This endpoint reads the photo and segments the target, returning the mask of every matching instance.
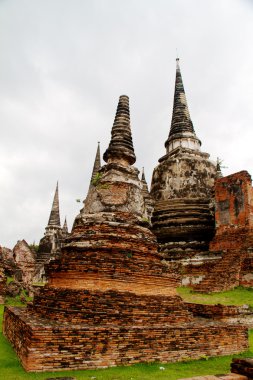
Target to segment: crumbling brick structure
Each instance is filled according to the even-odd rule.
[[[36,254],[35,253],[29,246],[25,240],[23,239],[24,240],[19,240],[16,244],[13,249],[13,256],[16,267],[15,275],[15,279],[19,281],[24,284],[24,287],[33,283],[33,280],[35,273]]]
[[[138,177],[138,170],[132,166],[135,161],[130,125],[128,96],[121,96],[113,126],[111,141],[104,155],[107,164],[100,169],[96,178],[89,190],[83,209],[76,219],[71,234],[67,239],[61,256],[47,265],[48,284],[35,297],[34,302],[25,309],[13,307],[5,308],[3,331],[13,346],[26,370],[31,371],[96,368],[141,362],[161,361],[162,362],[184,360],[188,358],[198,358],[204,355],[208,356],[225,355],[242,351],[248,348],[247,328],[218,322],[204,323],[193,316],[176,292],[178,277],[169,271],[168,266],[162,263],[158,253],[156,239],[143,220],[144,201],[142,184]]]
[[[221,254],[221,258],[212,269],[200,284],[196,285],[195,290],[203,292],[217,292],[233,288],[238,285],[249,286],[253,286],[253,192],[250,175],[245,170],[219,179],[215,183],[215,210],[216,232],[214,239],[210,242],[210,252],[217,252]]]
[[[169,136],[165,143],[166,155],[159,159],[159,165],[154,169],[151,187],[151,194],[155,201],[152,222],[152,229],[158,239],[159,249],[166,261],[189,265],[191,260],[194,260],[197,255],[205,254],[208,250],[209,243],[214,234],[214,211],[213,192],[215,179],[217,175],[217,168],[209,159],[209,154],[200,151],[201,143],[195,133],[188,108],[178,60],[177,65],[173,112]]]
[[[1,252],[0,253],[0,304],[3,304],[4,302],[6,286],[6,277],[4,272],[3,263]]]

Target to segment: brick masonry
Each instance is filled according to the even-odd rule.
[[[211,272],[207,274],[204,280],[198,285],[194,286],[195,290],[203,292],[217,292],[227,290],[239,285],[248,286],[253,286],[253,278],[252,274],[253,262],[253,192],[251,184],[251,177],[245,170],[219,179],[215,183],[215,210],[216,232],[214,238],[210,244],[210,252],[220,252],[222,255],[221,259],[216,263]]]
[[[230,306],[218,304],[214,305],[208,305],[191,303],[187,303],[187,307],[190,312],[192,312],[195,317],[206,318],[210,320],[223,321],[223,322],[234,323],[242,324],[248,326],[248,328],[253,328],[253,312],[251,308],[247,305],[239,306]]]
[[[156,238],[147,226],[144,210],[143,188],[138,176],[138,170],[131,166],[135,160],[131,136],[128,102],[127,96],[121,96],[112,131],[112,137],[109,147],[104,156],[107,164],[98,171],[96,183],[90,187],[82,210],[75,220],[71,235],[67,237],[59,259],[50,261],[46,268],[48,283],[34,298],[34,302],[26,308],[6,307],[4,314],[3,332],[13,346],[26,371],[41,371],[69,369],[103,368],[110,366],[159,361],[164,362],[199,358],[204,355],[209,356],[224,355],[241,352],[248,348],[248,329],[244,326],[214,322],[204,323],[193,315],[176,292],[176,287],[179,283],[179,278],[162,262],[157,250]]]
[[[160,324],[154,327],[144,321],[142,326],[125,326],[124,324],[107,326],[93,324],[93,326],[73,324],[47,320],[36,317],[23,309],[19,308],[8,307],[5,312],[5,318],[4,331],[15,348],[18,355],[21,359],[24,367],[27,371],[45,371],[49,370],[99,368],[117,365],[126,365],[141,362],[152,362],[156,361],[165,362],[199,358],[204,355],[209,356],[225,355],[242,351],[247,349],[247,330],[242,326],[236,327],[232,325],[191,323],[174,326]],[[21,335],[23,344],[20,345]]]

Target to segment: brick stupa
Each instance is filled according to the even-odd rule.
[[[154,169],[151,187],[151,193],[155,202],[152,221],[153,231],[157,237],[163,257],[170,261],[188,262],[189,258],[203,251],[208,251],[208,245],[214,234],[214,184],[217,173],[216,165],[209,160],[209,154],[200,151],[201,143],[194,130],[188,107],[179,64],[179,59],[177,59],[176,76],[173,111],[169,136],[165,143],[166,155],[159,159],[159,165]]]
[[[138,177],[138,170],[132,166],[135,161],[130,125],[128,96],[121,96],[112,130],[111,142],[103,157],[107,164],[99,170],[89,190],[84,207],[74,222],[72,234],[68,237],[60,259],[49,262],[47,267],[48,283],[35,298],[33,304],[26,308],[9,307],[5,308],[3,331],[15,349],[26,371],[39,371],[96,368],[141,362],[162,362],[184,360],[188,358],[198,358],[204,355],[211,356],[237,353],[247,349],[247,329],[243,326],[238,326],[214,323],[204,324],[194,318],[176,292],[177,279],[175,275],[168,272],[168,267],[162,263],[157,251],[156,239],[143,220],[144,209],[143,190],[141,182]]]

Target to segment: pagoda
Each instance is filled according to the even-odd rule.
[[[46,225],[44,237],[40,241],[38,251],[38,260],[45,260],[47,261],[56,254],[60,252],[61,246],[62,235],[62,231],[60,219],[59,202],[59,196],[58,181],[56,187],[51,210],[47,226]]]
[[[61,256],[48,264],[46,270],[48,282],[35,297],[33,303],[26,308],[10,307],[5,308],[3,330],[4,334],[13,346],[26,371],[42,371],[70,369],[88,369],[155,361],[166,362],[241,352],[248,348],[247,327],[216,323],[204,323],[193,316],[176,292],[178,277],[169,271],[168,266],[163,263],[157,249],[156,239],[143,218],[144,208],[143,185],[138,177],[139,171],[133,165],[136,159],[132,141],[128,97],[124,95],[119,98],[116,116],[113,124],[110,144],[103,157],[106,164],[99,169],[92,184],[89,188],[84,207],[75,220],[71,234],[66,240]]]
[[[188,108],[178,57],[176,63],[176,75],[173,110],[170,130],[168,138],[165,143],[166,154],[159,159],[159,163],[153,172],[151,188],[151,194],[155,202],[152,221],[153,231],[157,237],[160,251],[165,259],[171,262],[186,263],[197,254],[207,254],[209,243],[213,236],[215,228],[214,217],[214,183],[217,176],[217,169],[215,164],[209,160],[209,154],[201,152],[201,142],[195,132]]]

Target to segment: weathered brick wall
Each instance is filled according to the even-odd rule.
[[[19,358],[22,358],[22,364],[25,369],[28,364],[29,366],[28,359],[29,349],[31,345],[31,341],[33,336],[33,332],[34,328],[26,323],[26,321],[21,318],[17,318],[17,316],[9,311],[5,305],[4,314],[3,329],[3,333],[8,339],[14,348]],[[25,310],[24,308],[20,309],[21,313]]]
[[[19,240],[13,249],[13,255],[16,266],[21,274],[22,279],[21,280],[25,285],[30,284],[32,283],[35,272],[35,255],[25,240]]]
[[[155,326],[159,324],[181,325],[183,323],[192,321],[192,315],[190,314],[179,296],[159,296],[137,295],[133,293],[128,293],[116,291],[84,291],[65,289],[55,289],[46,286],[35,298],[34,305],[28,307],[41,316],[48,317],[53,320],[64,321],[68,321],[74,323],[83,323],[93,325],[122,325],[127,326],[131,325],[140,326],[146,325]]]
[[[213,269],[213,271],[206,275],[203,281],[198,284],[193,286],[196,291],[206,293],[226,291],[240,285],[240,278],[241,264],[244,258],[244,256],[241,251],[236,250],[238,249],[229,250],[223,251],[222,257],[220,261],[216,265]]]
[[[191,323],[174,326],[160,324],[155,327],[146,325],[140,326],[109,326],[99,325],[88,326],[84,325],[64,324],[52,321],[47,323],[45,319],[41,319],[30,314],[26,315],[26,311],[19,308],[8,307],[5,313],[4,326],[4,333],[15,347],[19,346],[19,354],[26,371],[42,371],[68,369],[102,368],[108,366],[133,364],[139,362],[152,362],[157,361],[164,362],[185,360],[191,358],[197,359],[204,355],[209,356],[223,355],[242,352],[248,348],[247,330],[244,326],[224,325],[218,325],[213,322],[211,324]],[[30,342],[28,351],[20,347],[21,341]],[[27,319],[29,315],[29,328],[23,328],[22,319]]]
[[[214,268],[221,259],[221,252],[213,252],[207,251],[205,252],[201,252],[194,255],[190,255],[188,258],[181,261],[181,266],[180,270],[182,281],[182,286],[193,286],[201,282],[206,276],[212,272]]]
[[[216,209],[215,213],[216,227],[216,233],[214,238],[210,244],[210,251],[217,251],[222,253],[222,257],[212,270],[199,285],[194,286],[195,290],[203,292],[216,292],[230,289],[240,285],[253,286],[252,265],[253,235],[253,218],[251,177],[245,170],[231,175],[218,179],[215,185],[215,199]]]
[[[5,273],[9,275],[9,276],[13,276],[15,272],[16,268],[16,264],[14,261],[13,255],[13,251],[10,249],[5,247],[1,247],[0,245],[0,254],[2,261],[2,265],[5,271]]]
[[[253,225],[252,191],[251,182],[251,177],[248,172],[242,171],[219,179],[215,182],[215,198],[216,208],[215,215],[217,234],[228,228],[239,227],[252,227]]]
[[[6,277],[4,273],[4,270],[2,266],[1,257],[0,258],[0,304],[4,303],[5,292],[6,288]]]
[[[253,310],[249,307],[247,305],[243,306],[230,306],[218,304],[214,305],[209,305],[190,303],[186,303],[188,310],[196,317],[206,318],[214,320],[218,320],[231,323],[238,323],[243,324],[251,328],[253,327]]]
[[[240,277],[240,285],[244,286],[245,287],[253,287],[253,260],[252,251],[248,249],[247,256],[243,261],[241,266]]]

